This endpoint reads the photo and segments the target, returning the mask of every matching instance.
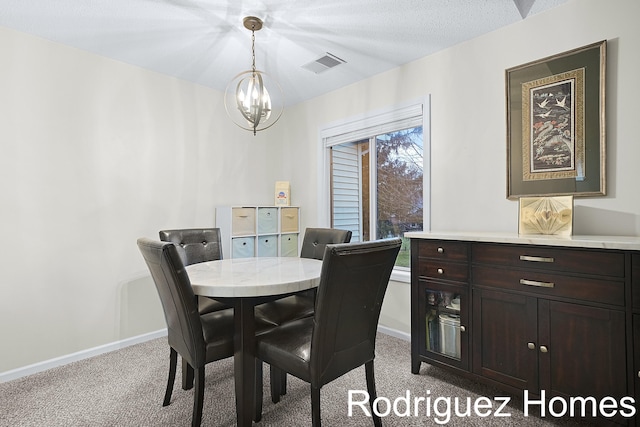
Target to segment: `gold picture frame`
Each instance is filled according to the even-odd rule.
[[[605,168],[605,96],[606,40],[515,67],[506,70],[507,129],[507,199],[517,199],[524,196],[602,196],[606,194]]]

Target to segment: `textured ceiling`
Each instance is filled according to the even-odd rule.
[[[254,15],[264,20],[264,28],[256,33],[256,54],[257,68],[265,71],[278,80],[284,91],[287,105],[292,105],[409,62],[563,4],[568,0],[248,0],[2,0],[0,4],[0,25],[131,64],[224,91],[227,84],[236,74],[251,67],[251,33],[242,26],[243,16]],[[302,67],[328,53],[347,62],[317,74]]]

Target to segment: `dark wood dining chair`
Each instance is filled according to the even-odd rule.
[[[318,287],[314,315],[285,323],[257,337],[256,354],[259,359],[309,383],[311,388],[312,426],[317,427],[321,426],[320,405],[320,390],[322,386],[361,366],[365,366],[366,379],[374,425],[381,426],[381,421],[373,409],[373,402],[376,398],[374,367],[376,333],[382,304],[387,287],[401,244],[401,239],[395,238],[361,243],[327,245],[323,259],[320,282]],[[257,405],[261,405],[262,399],[257,399]]]
[[[170,242],[161,242],[141,237],[137,243],[148,267],[160,297],[168,329],[168,341],[170,348],[170,366],[163,406],[170,404],[175,378],[178,353],[194,371],[195,387],[192,420],[192,426],[200,426],[203,408],[205,364],[233,356],[234,352],[234,325],[232,309],[220,310],[202,315],[198,311],[195,296],[181,258],[175,245]]]
[[[255,314],[265,321],[274,325],[279,325],[302,318],[314,315],[316,289],[311,289],[288,297],[262,304],[256,307]],[[329,228],[306,228],[301,249],[300,257],[322,260],[325,248],[327,244],[349,243],[353,233],[348,230]],[[286,394],[286,373],[278,371],[276,367],[270,366],[271,390],[271,399],[276,404],[282,395]]]

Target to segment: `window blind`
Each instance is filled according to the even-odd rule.
[[[423,104],[419,103],[397,109],[379,114],[366,117],[323,129],[321,135],[325,147],[331,147],[335,145],[359,140],[382,134],[423,125]]]

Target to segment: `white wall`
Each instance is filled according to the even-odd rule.
[[[0,69],[0,195],[1,199],[0,292],[0,372],[165,328],[164,320],[157,295],[135,241],[142,236],[157,238],[161,228],[213,226],[215,205],[237,203],[272,203],[275,160],[264,135],[254,136],[227,121],[221,93],[212,90],[0,27],[0,51],[3,59]]]
[[[319,170],[319,129],[332,122],[431,95],[431,229],[439,231],[501,231],[517,233],[517,201],[506,200],[506,134],[505,69],[605,39],[609,40],[607,70],[607,197],[575,199],[575,234],[640,235],[640,199],[637,185],[640,180],[637,116],[640,87],[637,83],[637,71],[640,66],[640,30],[635,20],[640,14],[640,3],[636,0],[570,0],[567,4],[462,44],[304,103],[286,112],[286,126],[280,128],[283,152],[292,152],[306,167],[290,166],[292,188],[308,188],[297,203],[305,207],[307,220],[313,223],[318,218],[311,216],[318,211],[317,194]],[[406,332],[410,331],[409,285],[392,282],[385,300],[380,324]]]
[[[639,147],[635,123],[640,89],[635,76],[640,65],[640,31],[634,21],[640,12],[638,0],[570,0],[567,4],[492,33],[288,109],[278,125],[256,137],[226,121],[221,93],[12,31],[0,28],[0,51],[4,59],[0,72],[0,192],[2,207],[0,231],[5,243],[0,250],[0,342],[4,350],[0,356],[0,372],[162,328],[164,323],[155,292],[134,242],[138,236],[155,237],[160,228],[212,225],[215,205],[237,203],[271,203],[274,180],[291,180],[293,203],[302,207],[302,227],[318,225],[319,130],[328,123],[431,95],[432,128],[431,137],[431,226],[432,230],[517,231],[517,202],[506,200],[506,135],[504,69],[608,38],[607,129],[607,197],[576,199],[575,233],[640,235],[640,199],[637,194]],[[392,282],[385,300],[380,324],[409,333],[409,284]]]

